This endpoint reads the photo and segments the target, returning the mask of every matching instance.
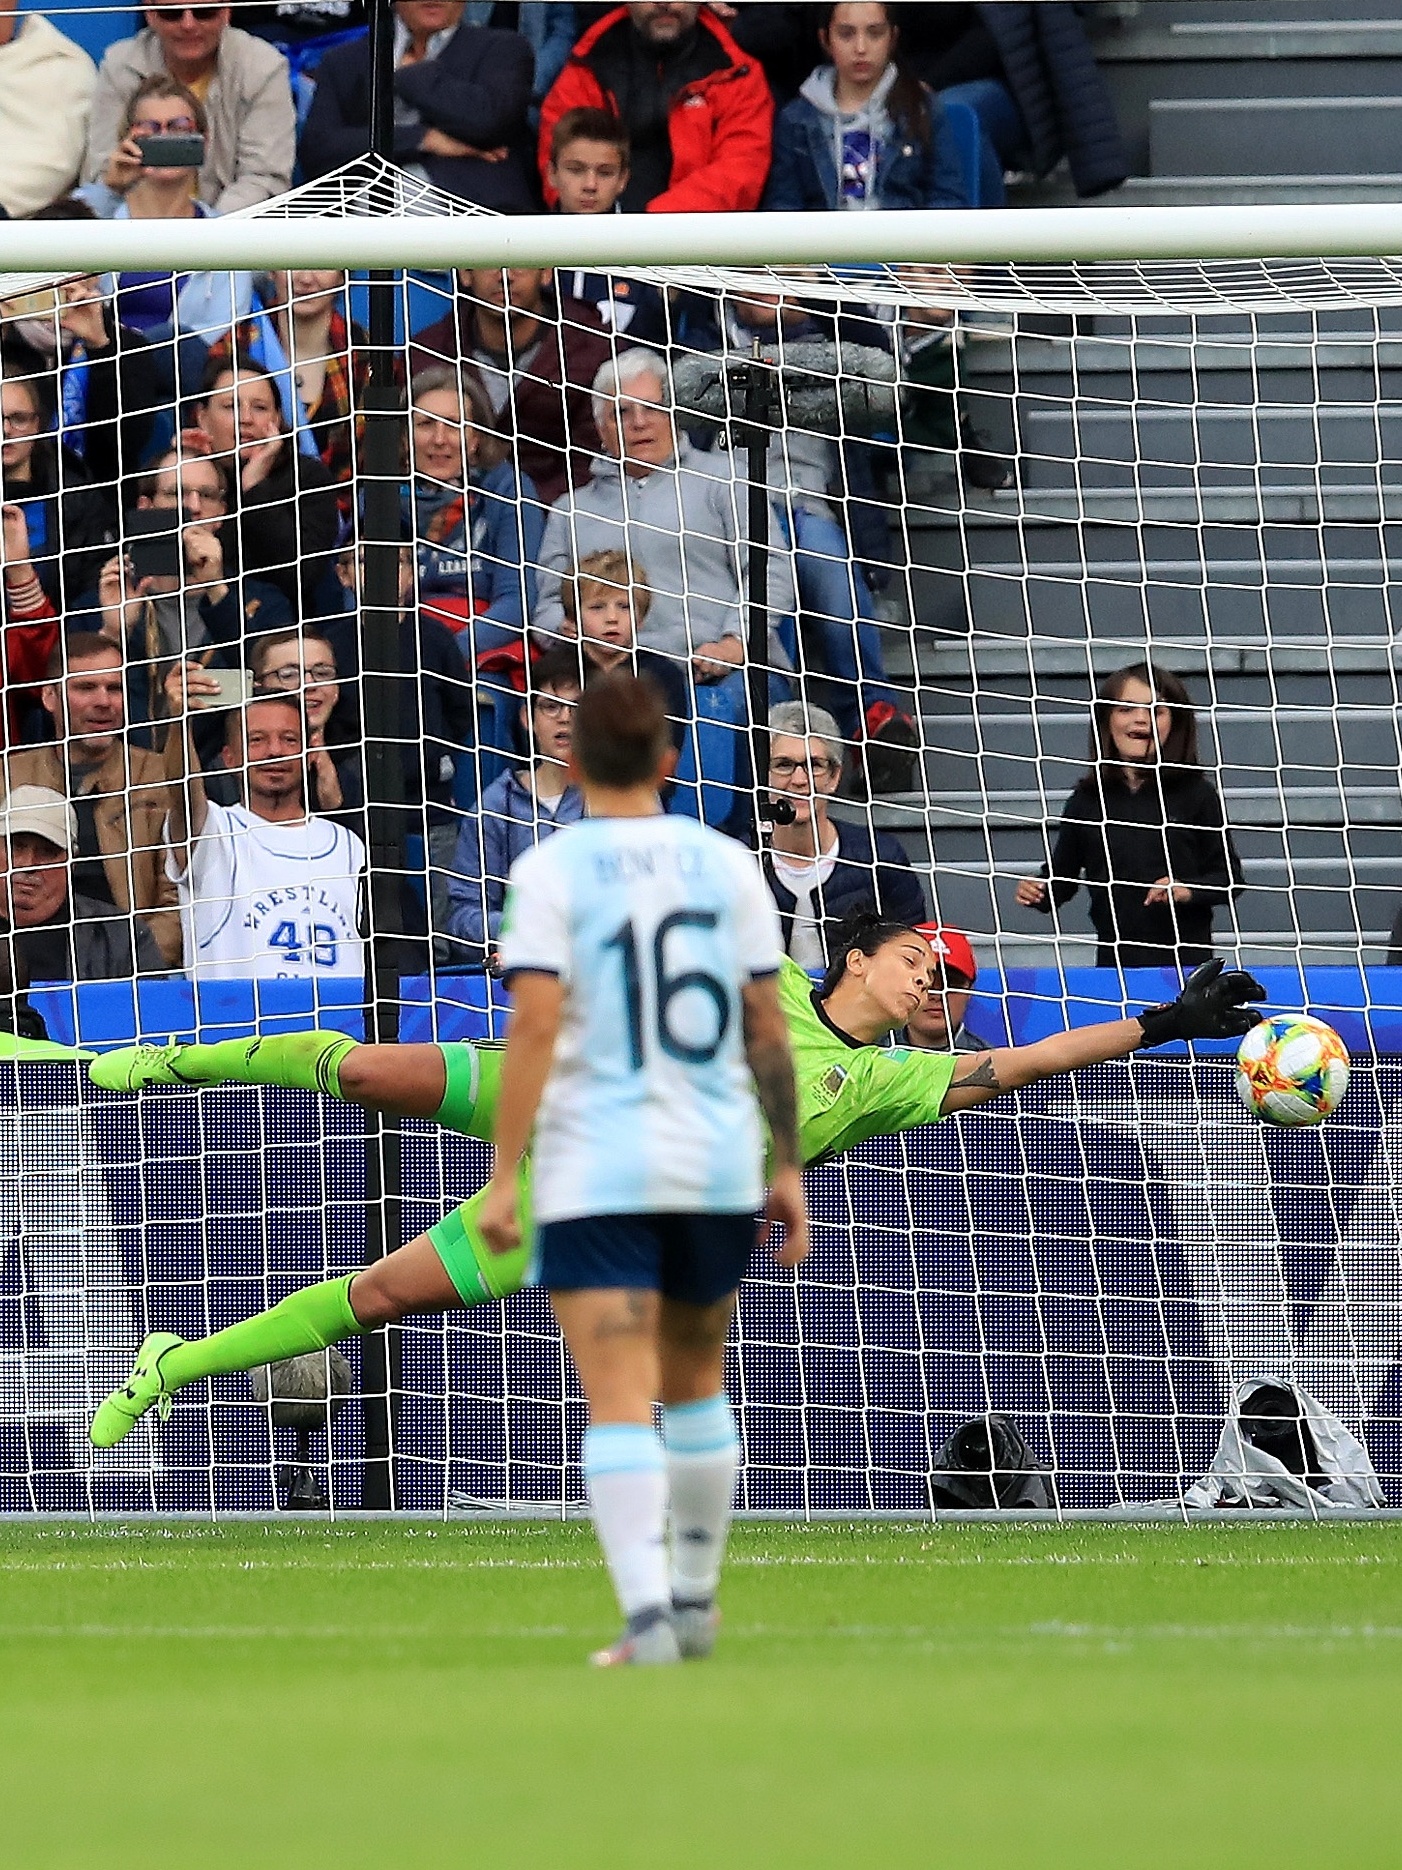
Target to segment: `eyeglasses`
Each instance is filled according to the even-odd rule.
[[[188,114],[165,122],[147,118],[134,121],[131,126],[131,134],[138,138],[177,133],[194,133],[198,131],[198,124]]]
[[[771,759],[769,770],[774,777],[785,780],[790,779],[797,773],[810,774],[815,781],[829,777],[837,769],[836,763],[825,758],[816,758],[811,761],[804,761],[783,757]]]
[[[0,423],[4,423],[2,427],[23,431],[35,430],[39,427],[40,419],[37,412],[3,411],[0,415]]]
[[[158,6],[150,10],[158,17],[167,21],[174,22],[182,19],[187,15],[198,22],[208,22],[226,9],[210,6],[177,7],[173,6]]]
[[[539,712],[548,718],[560,718],[572,711],[576,704],[573,700],[567,700],[557,696],[542,694],[536,697],[534,705]]]
[[[261,685],[282,688],[298,688],[304,681],[308,685],[324,685],[336,683],[338,673],[334,664],[319,663],[308,666],[305,671],[298,665],[289,664],[265,670],[260,678]]]

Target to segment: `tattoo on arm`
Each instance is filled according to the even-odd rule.
[[[962,1088],[985,1088],[1000,1092],[1002,1087],[995,1068],[992,1054],[985,1054],[969,1073],[955,1081]]]
[[[791,1057],[786,1044],[763,1043],[749,1048],[748,1061],[755,1081],[758,1098],[771,1132],[776,1166],[789,1168],[799,1164],[796,1088]]]

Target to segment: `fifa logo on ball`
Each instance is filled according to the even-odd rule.
[[[1321,1123],[1339,1105],[1350,1079],[1349,1054],[1338,1034],[1324,1022],[1304,1014],[1285,1014],[1264,1019],[1247,1033],[1238,1049],[1235,1080],[1239,1098],[1258,1118],[1283,1126],[1306,1126]]]

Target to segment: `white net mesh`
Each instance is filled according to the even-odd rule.
[[[1209,947],[1262,971],[1276,1006],[1307,1006],[1340,1026],[1359,1063],[1349,1102],[1318,1136],[1265,1133],[1238,1110],[1220,1058],[1118,1065],[862,1151],[815,1176],[819,1249],[797,1283],[762,1270],[746,1289],[734,1371],[746,1432],[745,1503],[756,1508],[925,1510],[939,1444],[967,1416],[1005,1410],[1053,1472],[1061,1506],[1097,1508],[1172,1498],[1207,1466],[1233,1383],[1263,1373],[1299,1382],[1365,1436],[1390,1493],[1402,1469],[1396,1360],[1402,1330],[1393,1163],[1397,994],[1389,972],[1400,771],[1391,594],[1397,493],[1398,262],[1370,259],[1058,266],[682,268],[400,274],[392,283],[395,368],[409,392],[401,462],[376,472],[365,455],[364,279],[216,273],[157,281],[144,343],[124,321],[152,282],[69,283],[6,280],[4,363],[7,527],[10,783],[59,783],[102,738],[39,684],[61,636],[118,643],[128,733],[97,799],[167,782],[168,734],[187,714],[169,668],[192,659],[233,695],[243,670],[302,699],[321,745],[291,749],[292,791],[341,833],[309,896],[281,902],[288,850],[247,818],[213,714],[188,713],[225,866],[163,881],[162,811],[125,810],[116,849],[83,811],[76,857],[104,928],[145,929],[178,979],[129,985],[140,944],[100,987],[30,990],[55,1037],[205,1036],[360,1019],[359,847],[402,852],[394,902],[404,1038],[477,1039],[498,1029],[500,997],[486,974],[510,856],[560,820],[560,724],[578,676],[636,654],[666,685],[681,756],[674,806],[749,838],[777,792],[798,818],[764,841],[793,953],[819,967],[841,908],[868,897],[967,934],[978,962],[966,1042],[1013,1043],[1165,997],[1171,969]],[[191,1390],[138,1456],[89,1457],[81,1421],[146,1324],[200,1333],[362,1257],[367,1224],[358,1118],[300,1093],[178,1090],[137,1105],[95,1098],[58,1067],[13,1089],[12,1233],[0,1299],[1,1505],[269,1506],[296,1448],[239,1377]],[[578,1408],[538,1294],[405,1330],[392,1362],[396,1504],[550,1505],[578,1497]],[[1202,761],[1172,832],[1116,807],[1108,857],[1057,830],[1088,765],[1096,684],[1143,664],[1183,682]],[[313,220],[480,215],[368,158],[246,216]],[[410,1128],[402,1195],[371,1189],[369,1228],[391,1245],[428,1225],[482,1177],[477,1145]],[[368,493],[392,485],[408,593],[386,662],[355,611]],[[20,1193],[63,1149],[75,1180],[60,1239],[33,1233]],[[367,1417],[356,1400],[332,1429],[329,1486],[338,1505],[360,1502]],[[767,698],[792,705],[757,784],[747,667],[762,640]],[[404,805],[366,812],[367,741],[400,762]],[[765,523],[762,634],[751,629],[751,507]],[[1072,894],[1048,910],[1016,896],[1050,862]]]

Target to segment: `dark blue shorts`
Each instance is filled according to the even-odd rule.
[[[540,1282],[550,1290],[609,1289],[656,1290],[666,1297],[697,1306],[711,1305],[739,1287],[757,1237],[756,1215],[745,1213],[668,1213],[595,1216],[545,1223],[538,1228]]]

